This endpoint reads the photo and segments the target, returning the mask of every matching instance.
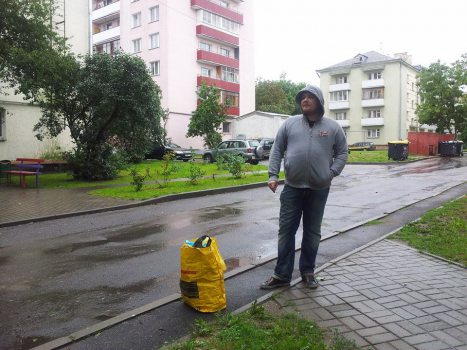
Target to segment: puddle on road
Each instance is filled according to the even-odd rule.
[[[196,221],[193,223],[201,223],[207,221],[219,219],[230,216],[236,216],[242,214],[243,210],[236,205],[240,204],[242,202],[231,203],[233,205],[214,207],[210,207],[200,210],[199,211],[199,215],[192,220]]]
[[[441,159],[436,159],[434,163],[428,163],[418,165],[411,168],[405,168],[401,169],[398,167],[390,167],[389,171],[393,172],[392,176],[400,176],[408,174],[418,174],[429,173],[437,171],[447,170],[451,169],[460,168],[464,166],[463,162],[462,162],[457,159],[443,158],[439,158]]]

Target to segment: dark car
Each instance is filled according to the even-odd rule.
[[[272,146],[274,142],[274,139],[270,138],[264,138],[259,140],[259,145],[256,150],[259,159],[265,159],[269,158],[270,153]]]
[[[372,151],[376,149],[376,147],[373,142],[358,142],[348,146],[349,151]]]
[[[171,142],[166,145],[159,145],[153,148],[149,153],[145,155],[145,159],[163,159],[163,156],[167,153],[172,153],[175,157],[176,160],[188,161],[192,159],[192,151],[189,149],[183,148],[176,144]]]
[[[256,149],[259,145],[259,142],[256,140],[241,139],[237,140],[230,140],[221,142],[215,149],[210,149],[205,151],[203,155],[204,162],[214,162],[219,155],[228,153],[233,154],[238,154],[244,157],[246,162],[253,164],[258,164],[259,161],[256,153]]]

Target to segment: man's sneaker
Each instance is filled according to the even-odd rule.
[[[306,287],[311,289],[315,289],[319,287],[319,283],[318,282],[315,278],[314,274],[303,274],[302,277],[302,281]]]
[[[268,290],[282,287],[286,286],[290,286],[290,282],[289,282],[275,278],[276,277],[272,277],[260,285],[260,288],[266,290]]]

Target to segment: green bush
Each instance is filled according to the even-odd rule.
[[[146,169],[146,174],[142,174],[137,171],[136,169],[131,169],[130,174],[132,177],[132,181],[133,182],[129,183],[135,187],[135,191],[137,192],[141,191],[144,185],[146,178],[150,177],[150,170],[148,166]]]
[[[202,170],[198,165],[197,166],[193,160],[190,162],[189,175],[189,179],[190,179],[189,183],[193,185],[199,184],[198,183],[199,179],[203,177],[206,173],[206,171]]]
[[[238,179],[242,177],[244,175],[245,171],[245,160],[243,156],[238,154],[235,154],[227,153],[223,155],[221,156],[223,157],[218,157],[217,161],[218,163],[220,158],[221,159],[221,163],[222,169],[229,171],[232,175],[233,177]]]

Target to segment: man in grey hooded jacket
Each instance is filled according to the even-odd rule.
[[[261,289],[272,289],[289,285],[291,280],[294,267],[295,245],[295,235],[303,215],[303,234],[299,267],[303,283],[309,288],[318,288],[318,283],[314,277],[315,261],[321,237],[321,223],[332,179],[341,173],[346,163],[348,155],[347,143],[343,130],[337,122],[324,116],[324,102],[322,91],[316,86],[308,85],[296,95],[296,101],[301,107],[303,114],[290,117],[281,126],[276,136],[269,160],[269,179],[268,186],[274,193],[278,186],[278,179],[281,161],[284,157],[285,185],[280,196],[281,206],[280,210],[278,244],[278,258],[273,276],[261,285]]]

